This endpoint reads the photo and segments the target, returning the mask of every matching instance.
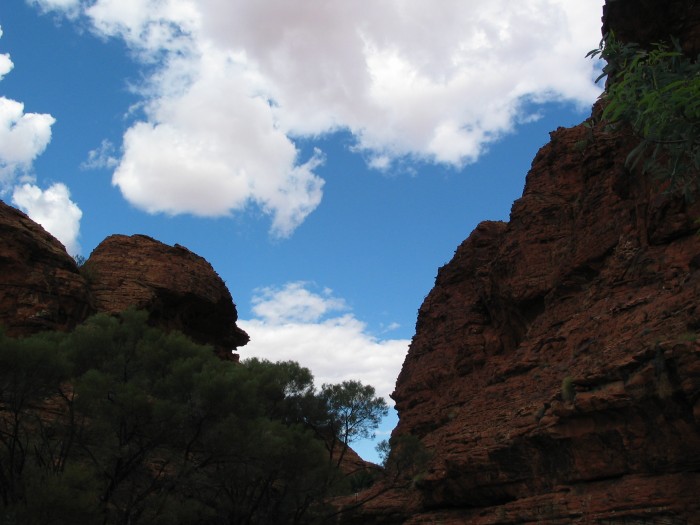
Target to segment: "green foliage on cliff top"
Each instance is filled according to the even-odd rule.
[[[598,48],[588,53],[590,57],[600,57],[607,62],[598,80],[608,77],[606,91],[602,96],[604,103],[602,119],[612,126],[628,124],[640,139],[640,144],[628,155],[627,164],[630,169],[640,167],[642,171],[670,181],[674,187],[680,187],[688,194],[697,189],[700,170],[700,62],[686,56],[677,41],[656,44],[647,50],[637,44],[619,42],[612,33],[604,38]]]

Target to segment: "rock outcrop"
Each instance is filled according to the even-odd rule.
[[[629,134],[581,125],[555,131],[533,161],[522,198],[513,204],[509,223],[487,222],[480,224],[437,275],[435,286],[419,310],[416,332],[393,394],[400,420],[393,436],[415,435],[432,456],[424,472],[403,484],[378,486],[360,497],[367,503],[343,516],[344,523],[541,524],[599,523],[612,524],[700,524],[700,236],[698,232],[700,197],[690,201],[625,168],[625,158],[636,142]],[[681,25],[697,11],[694,2],[640,2],[608,1],[606,29],[619,27],[625,35],[647,34],[644,16],[665,16],[665,24]],[[648,22],[654,36],[661,34],[656,19]]]
[[[151,324],[168,330],[178,329],[199,343],[212,345],[222,359],[235,359],[232,350],[248,343],[248,335],[236,325],[237,317],[236,307],[224,282],[205,259],[178,245],[172,247],[142,235],[131,236],[113,235],[99,245],[80,269],[67,253],[63,245],[23,213],[0,200],[0,322],[9,336],[24,336],[46,330],[70,330],[96,312],[117,313],[131,307],[149,310]]]
[[[67,253],[62,244],[22,212],[0,201],[0,308],[0,323],[10,336],[23,336],[46,330],[69,330],[87,317],[91,311],[88,286],[80,274],[75,262]]]
[[[89,277],[91,290],[96,309],[103,312],[116,313],[130,307],[148,310],[151,324],[164,328],[180,330],[197,342],[213,345],[223,359],[232,358],[231,350],[248,343],[248,335],[236,325],[237,313],[229,291],[223,281],[205,259],[179,245],[172,247],[143,235],[112,235],[97,246],[84,265],[85,273]]]

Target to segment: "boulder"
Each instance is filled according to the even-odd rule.
[[[144,235],[112,235],[97,246],[84,265],[84,273],[88,279],[95,306],[98,311],[116,313],[131,307],[148,310],[150,323],[167,330],[178,329],[198,343],[214,345],[218,355],[226,359],[233,359],[232,350],[247,343],[248,335],[236,325],[237,312],[229,291],[223,281],[206,260],[180,245],[170,246]]]

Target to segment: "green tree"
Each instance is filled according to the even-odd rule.
[[[374,386],[363,385],[360,381],[351,380],[336,384],[323,384],[320,390],[319,397],[323,404],[326,416],[325,427],[330,435],[327,438],[327,449],[331,459],[336,465],[340,466],[350,443],[361,438],[371,438],[375,429],[388,412],[388,406],[384,399],[376,396]]]
[[[95,479],[93,486],[98,493],[96,504],[105,523],[134,523],[151,520],[169,503],[191,460],[186,447],[196,433],[193,402],[194,378],[216,363],[212,350],[194,344],[178,333],[167,334],[147,326],[145,312],[126,311],[120,317],[97,315],[75,330],[63,343],[63,350],[73,364],[73,384],[76,395],[75,408],[80,417],[76,419],[77,450],[72,459],[92,472]]]
[[[635,43],[620,43],[611,32],[601,42],[599,48],[587,53],[591,58],[599,57],[607,61],[598,80],[607,77],[606,91],[602,96],[604,103],[602,118],[612,128],[622,124],[629,125],[641,142],[627,157],[627,166],[631,169],[639,166],[643,173],[649,173],[663,179],[670,180],[673,186],[681,188],[688,196],[698,188],[698,175],[700,168],[700,62],[685,55],[677,41],[655,44],[648,50]]]
[[[67,365],[55,351],[55,343],[49,336],[39,336],[18,340],[6,337],[0,333],[0,501],[7,507],[26,501],[25,474],[27,470],[39,466],[38,463],[45,463],[49,468],[53,467],[53,458],[48,455],[52,451],[51,447],[42,446],[41,437],[44,436],[50,423],[38,416],[37,408],[42,407],[48,397],[57,394],[61,391],[61,383],[67,376]]]
[[[266,413],[271,417],[282,421],[288,424],[303,423],[311,416],[310,412],[317,410],[317,401],[315,392],[314,379],[310,370],[293,361],[282,361],[274,363],[263,359],[252,358],[242,361],[245,367],[254,378],[254,386],[256,390],[256,395],[264,405]]]
[[[316,392],[311,371],[291,361],[276,363],[254,359],[238,364],[218,360],[212,348],[196,344],[178,332],[165,333],[147,325],[147,313],[130,310],[116,316],[96,315],[69,334],[46,334],[19,340],[0,336],[0,523],[44,524],[101,523],[105,525],[170,524],[304,524],[324,521],[326,496],[338,493],[337,468],[327,460],[328,431],[321,438],[319,422],[345,437],[345,443],[378,422],[354,404],[363,400],[382,412],[373,390],[354,383],[323,387],[323,394]],[[347,413],[340,409],[342,402],[355,408]]]
[[[376,449],[380,456],[386,475],[394,484],[401,480],[407,481],[413,483],[419,480],[422,476],[426,469],[431,456],[430,452],[427,450],[418,437],[410,434],[405,434],[400,436],[391,438],[391,440],[383,440],[377,445]]]

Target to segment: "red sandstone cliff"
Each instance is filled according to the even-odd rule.
[[[0,323],[10,336],[22,336],[46,330],[70,330],[95,312],[117,313],[129,307],[149,310],[151,323],[162,328],[180,330],[197,342],[214,346],[218,354],[225,359],[232,359],[231,350],[248,343],[248,335],[236,325],[237,317],[236,307],[223,281],[205,259],[180,246],[171,247],[145,236],[111,236],[101,243],[80,270],[61,243],[23,213],[0,201]]]
[[[221,358],[230,358],[232,349],[245,345],[248,341],[248,335],[236,325],[237,313],[229,291],[223,281],[205,259],[179,245],[171,247],[144,235],[112,235],[97,246],[85,264],[85,269],[90,278],[90,286],[97,311],[116,313],[130,307],[147,310],[152,324],[168,329],[178,329],[197,342],[214,345]]]
[[[700,198],[688,202],[625,168],[624,161],[635,142],[631,136],[582,126],[556,130],[534,159],[522,198],[514,202],[509,223],[483,222],[457,250],[452,261],[438,271],[435,286],[420,308],[415,334],[393,395],[400,420],[393,436],[415,435],[432,455],[423,473],[414,479],[380,485],[360,498],[368,500],[358,511],[345,513],[344,523],[513,524],[517,523],[700,524],[700,238],[696,221],[700,215]],[[617,30],[627,41],[661,37],[673,30],[692,57],[698,53],[699,7],[693,2],[677,2],[609,0],[604,27]]]
[[[74,261],[67,253],[62,244],[22,212],[0,201],[0,289],[0,325],[4,326],[7,334],[13,336],[22,336],[44,330],[68,330],[86,318],[91,311],[88,288]]]

